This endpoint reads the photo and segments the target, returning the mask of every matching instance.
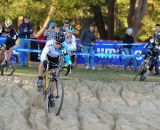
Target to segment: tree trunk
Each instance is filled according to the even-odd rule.
[[[100,35],[100,38],[103,39],[107,39],[107,33],[105,29],[105,25],[103,19],[102,12],[101,11],[101,7],[97,4],[98,5],[93,5],[92,9],[93,9],[94,16],[96,23],[98,31]]]
[[[50,10],[46,19],[44,23],[42,28],[37,32],[36,37],[39,37],[41,34],[42,36],[42,34],[46,28],[49,22],[51,17],[53,14],[54,10],[54,6],[51,6]]]
[[[133,36],[136,42],[138,37],[138,32],[141,22],[141,21],[143,18],[145,14],[147,5],[147,0],[130,0],[130,7],[128,17],[127,21],[128,19],[128,26],[133,28],[134,32],[133,31]]]
[[[116,0],[109,0],[108,5],[107,3],[108,15],[108,37],[109,39],[113,39],[114,37],[114,23],[115,15],[114,17],[115,9],[115,4]]]

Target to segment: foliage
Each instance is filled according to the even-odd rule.
[[[38,26],[38,27],[42,26],[47,16],[50,9],[51,5],[54,6],[54,15],[50,18],[52,19],[58,23],[61,23],[62,20],[66,18],[75,19],[90,18],[94,15],[92,10],[92,6],[97,4],[101,6],[101,10],[104,17],[104,22],[107,23],[108,19],[107,4],[111,1],[109,0],[1,0],[0,3],[0,21],[1,25],[2,23],[6,17],[12,18],[17,24],[17,20],[19,16],[30,15],[31,17],[31,22],[34,26]],[[139,31],[139,38],[143,40],[147,39],[150,36],[154,33],[155,29],[155,24],[159,22],[160,20],[160,0],[148,0],[147,7],[147,11],[145,16],[142,21],[140,30]],[[116,10],[116,15],[115,15],[117,23],[116,26],[115,35],[119,35],[121,37],[123,34],[128,25],[127,24],[127,20],[129,5],[129,0],[116,0],[116,6],[115,4]]]

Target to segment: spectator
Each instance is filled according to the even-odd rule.
[[[29,39],[33,33],[32,26],[31,28],[30,22],[30,18],[29,16],[25,16],[23,19],[23,22],[20,24],[19,29],[20,46],[21,49],[28,49],[30,46],[30,41],[25,39],[25,38]],[[19,63],[23,65],[23,66],[27,66],[28,64],[28,53],[26,52],[19,52]]]
[[[126,31],[126,33],[123,38],[123,43],[128,44],[123,46],[125,55],[134,55],[133,47],[134,46],[130,45],[134,43],[134,39],[132,35],[133,32],[132,28],[128,28]],[[134,56],[132,57],[125,57],[125,62],[124,69],[127,70],[127,67],[131,65],[132,63],[134,67],[134,71],[138,71],[137,61],[135,57]]]
[[[153,38],[156,39],[156,37],[160,35],[160,24],[156,24],[155,28],[156,26],[156,30],[154,34]],[[153,74],[158,75],[160,74],[159,72],[159,68],[158,61],[155,65],[155,73]]]
[[[96,40],[96,37],[94,33],[94,26],[92,25],[90,25],[89,28],[83,29],[80,36],[80,41],[82,49],[84,53],[88,53],[90,54],[89,56],[85,56],[85,67],[87,70],[91,68],[93,70],[95,70],[94,57],[94,44]]]
[[[49,25],[48,29],[46,29],[43,35],[47,37],[47,40],[53,39],[55,35],[56,31],[55,26],[55,22],[51,21],[49,24]]]
[[[65,19],[63,24],[65,24],[58,30],[65,33],[66,31],[66,29],[69,25],[70,27],[70,21],[67,19]]]

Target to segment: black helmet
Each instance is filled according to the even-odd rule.
[[[59,31],[60,32],[56,32],[55,36],[55,40],[60,43],[63,43],[65,40],[65,36],[63,32]]]

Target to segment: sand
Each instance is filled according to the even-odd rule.
[[[41,95],[36,95],[35,91],[36,85],[36,77],[12,76],[10,77],[0,77],[0,130],[160,130],[160,83],[156,82],[144,82],[122,81],[114,81],[106,82],[83,80],[78,79],[68,80],[64,80],[65,92],[65,97],[63,107],[60,115],[55,117],[54,113],[47,114],[45,110],[41,99]]]

